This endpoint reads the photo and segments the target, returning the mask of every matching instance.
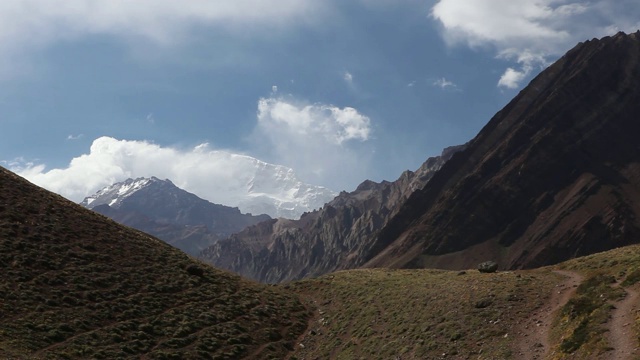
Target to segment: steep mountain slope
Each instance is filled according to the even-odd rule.
[[[304,214],[299,221],[281,219],[260,223],[215,244],[202,252],[201,257],[215,266],[231,270],[250,278],[265,282],[277,282],[311,276],[316,276],[337,270],[356,267],[362,264],[372,256],[369,238],[384,225],[403,201],[414,191],[424,186],[438,169],[456,152],[464,146],[456,146],[445,149],[441,156],[430,158],[415,172],[406,171],[396,181],[377,183],[365,180],[354,192],[349,193],[343,192],[319,211]]]
[[[464,268],[487,259],[497,260],[503,268],[527,268],[556,263],[563,260],[640,241],[640,146],[638,142],[640,131],[640,37],[639,32],[631,35],[620,33],[615,36],[581,43],[538,76],[482,129],[465,150],[455,155],[433,178],[424,189],[415,192],[375,239],[375,246],[382,251],[367,266]]]
[[[159,238],[191,255],[195,255],[218,240],[240,231],[250,225],[271,219],[268,215],[253,216],[249,214],[241,214],[238,209],[211,203],[177,187],[170,181],[153,177],[147,178],[129,179],[98,191],[95,195],[85,198],[81,205],[107,216],[120,223],[143,231]]]
[[[259,285],[234,275],[211,268],[190,258],[178,250],[141,232],[125,227],[33,185],[4,169],[0,168],[0,307],[0,359],[116,359],[129,358],[174,359],[285,358],[293,347],[295,339],[306,329],[309,313],[297,296],[283,289]]]

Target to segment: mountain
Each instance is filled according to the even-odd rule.
[[[140,230],[159,238],[191,255],[195,255],[217,241],[256,223],[271,219],[268,215],[254,216],[250,214],[242,214],[239,209],[211,203],[175,186],[171,181],[152,177],[131,179],[111,185],[84,199],[81,205],[111,218],[120,223]]]
[[[636,307],[640,277],[640,246],[630,246],[561,263],[558,267],[486,274],[475,271],[364,269],[345,271],[280,286],[260,285],[203,264],[147,234],[123,226],[31,184],[0,167],[0,316],[0,359],[274,359],[393,359],[469,358],[516,359],[563,358],[602,359],[627,358],[638,353]]]
[[[257,224],[216,243],[202,252],[199,257],[215,266],[233,271],[246,277],[264,282],[278,282],[311,276],[315,276],[342,269],[353,268],[364,264],[371,256],[370,237],[383,227],[399,206],[412,192],[425,186],[438,169],[456,152],[465,146],[456,146],[445,149],[440,156],[428,159],[416,172],[406,171],[395,181],[378,183],[368,180],[359,185],[357,189],[351,193],[343,192],[318,211],[303,214],[299,220],[278,219]]]
[[[257,284],[199,262],[161,241],[139,231],[128,228],[34,185],[4,169],[0,168],[0,300],[0,359],[177,359],[286,358],[296,344],[295,340],[304,332],[311,315],[298,296],[285,289]]]
[[[291,219],[297,219],[305,212],[320,208],[338,194],[324,187],[308,184],[301,181],[292,169],[284,166],[270,164],[248,156],[231,154],[233,161],[243,163],[248,170],[238,178],[230,179],[228,186],[221,191],[228,200],[219,201],[224,204],[236,206],[244,212],[255,214],[267,214],[272,217],[281,217]]]
[[[623,33],[581,43],[540,74],[503,109],[497,113],[464,150],[455,155],[431,180],[425,188],[415,192],[373,240],[374,246],[381,251],[365,265],[369,267],[422,267],[465,268],[487,259],[495,260],[505,269],[532,268],[640,241],[640,120],[640,32],[628,35]]]
[[[416,186],[414,191],[403,191],[412,180],[410,172],[402,175],[396,182],[377,184],[367,181],[351,194],[343,193],[320,211],[305,215],[297,222],[273,221],[253,226],[203,251],[202,258],[218,266],[260,281],[273,282],[315,276],[340,269],[360,267],[439,268],[456,269],[472,267],[485,260],[496,260],[502,269],[528,268],[557,263],[564,260],[637,242],[640,237],[640,152],[637,140],[640,127],[637,117],[640,110],[640,34],[621,34],[581,43],[540,74],[503,109],[496,114],[474,139],[442,166],[424,186]]]

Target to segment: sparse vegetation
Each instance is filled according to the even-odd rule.
[[[293,348],[295,339],[306,329],[309,312],[296,295],[284,289],[256,284],[200,263],[158,240],[140,232],[120,226],[104,217],[83,209],[55,195],[36,188],[14,175],[0,169],[0,300],[0,358],[56,359],[60,358],[97,359],[138,358],[143,355],[150,359],[188,359],[282,358]]]
[[[352,270],[280,286],[259,285],[202,264],[150,236],[121,226],[33,186],[2,170],[0,186],[0,268],[3,272],[0,295],[0,358],[32,359],[137,358],[161,359],[312,358],[361,359],[485,358],[515,359],[514,340],[521,335],[523,321],[546,304],[561,277],[547,268],[529,271],[488,273],[427,270]],[[611,348],[603,335],[613,304],[625,294],[624,288],[640,282],[640,247],[633,246],[569,261],[558,266],[586,276],[573,298],[558,312],[552,335],[553,358],[605,356]]]
[[[611,348],[605,336],[606,332],[606,323],[610,317],[614,302],[619,301],[625,296],[624,288],[635,285],[640,278],[640,246],[630,246],[571,260],[558,266],[564,269],[580,272],[586,276],[586,280],[579,286],[574,297],[565,305],[556,321],[553,338],[559,339],[556,345],[558,350],[554,358],[584,358],[596,356],[605,356]],[[640,326],[637,318],[634,328],[637,335]]]
[[[503,272],[492,274],[483,274],[473,271],[461,274],[451,271],[423,270],[381,270],[352,270],[292,284],[292,288],[306,296],[316,306],[316,316],[295,353],[298,358],[375,359],[477,358],[500,359],[512,358],[512,339],[516,337],[519,322],[545,303],[559,276],[547,271]]]

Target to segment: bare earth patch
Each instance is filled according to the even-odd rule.
[[[549,338],[550,331],[555,315],[569,300],[574,294],[578,285],[582,282],[583,276],[575,272],[562,270],[557,270],[553,272],[566,277],[561,283],[557,284],[548,302],[543,306],[531,314],[531,315],[521,326],[517,333],[517,339],[515,342],[515,353],[517,358],[525,360],[543,359],[547,356],[550,349]]]
[[[638,349],[638,340],[634,329],[634,325],[638,309],[638,302],[640,298],[637,285],[633,287],[624,289],[627,294],[623,300],[614,304],[615,307],[612,312],[610,320],[607,324],[609,345],[612,347],[612,351],[607,353],[607,358],[613,360],[620,360],[640,358],[640,349]]]

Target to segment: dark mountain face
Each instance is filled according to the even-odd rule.
[[[463,145],[445,149],[441,156],[428,159],[416,172],[406,171],[400,178],[393,182],[376,183],[372,181],[365,181],[352,193],[343,192],[319,211],[304,214],[299,221],[280,219],[260,223],[217,243],[203,251],[200,257],[218,267],[228,269],[250,278],[265,282],[278,282],[323,274],[337,270],[357,267],[363,264],[374,255],[376,250],[370,239],[396,212],[402,202],[414,191],[423,187],[433,175],[455,152],[461,150]]]
[[[209,267],[161,241],[141,232],[124,226],[36,186],[0,167],[0,313],[0,359],[187,359],[220,358],[285,359],[306,328],[311,315],[297,296],[283,289],[255,284],[232,274]]]
[[[415,192],[374,240],[382,251],[365,266],[465,268],[487,259],[497,260],[503,268],[527,268],[540,266],[640,241],[640,116],[640,32],[629,35],[621,34],[580,44],[534,79],[523,91],[491,120],[465,150],[457,154],[438,172],[424,189]]]
[[[211,203],[179,188],[169,181],[155,178],[148,179],[130,179],[122,183],[115,184],[86,199],[81,204],[120,223],[149,233],[190,254],[194,255],[217,241],[256,223],[271,219],[266,215],[254,216],[250,214],[242,214],[238,209]]]
[[[497,260],[502,268],[525,268],[551,264],[567,259],[637,242],[640,228],[640,146],[637,140],[640,128],[640,32],[632,35],[621,34],[580,44],[539,75],[485,126],[480,133],[437,172],[429,173],[429,181],[416,181],[416,174],[406,173],[393,183],[364,182],[354,193],[343,193],[321,210],[304,216],[298,221],[271,221],[248,229],[205,250],[201,256],[213,264],[261,281],[275,282],[322,274],[335,270],[359,267],[421,267],[470,268],[485,260]]]

